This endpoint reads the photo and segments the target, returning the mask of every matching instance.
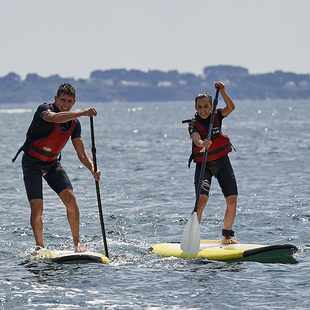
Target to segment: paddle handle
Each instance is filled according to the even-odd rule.
[[[101,229],[103,240],[105,251],[105,256],[109,258],[106,236],[104,221],[103,216],[102,206],[101,199],[99,183],[96,179],[95,181],[97,197],[97,202],[98,206]],[[92,149],[91,147],[93,159],[94,171],[97,172],[98,170],[97,166],[96,149],[95,143],[94,124],[93,118],[94,117],[90,116],[91,140],[92,144]]]

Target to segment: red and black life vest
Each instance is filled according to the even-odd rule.
[[[219,113],[221,113],[220,109],[215,111],[214,120],[212,134],[211,138],[212,144],[208,150],[207,162],[217,160],[225,156],[232,151],[232,145],[228,136],[224,135],[221,130],[221,121]],[[192,120],[191,126],[199,133],[202,140],[207,139],[208,135],[209,125],[204,123],[199,117]],[[199,147],[192,143],[192,152],[191,159],[193,159],[195,163],[203,163],[204,152],[202,152],[203,147]]]
[[[56,160],[60,154],[60,153],[66,144],[72,133],[76,125],[76,120],[72,120],[69,128],[65,128],[57,123],[53,123],[53,128],[48,136],[31,141],[29,145],[25,151],[30,156],[42,161],[49,162]]]

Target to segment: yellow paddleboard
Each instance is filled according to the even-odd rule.
[[[38,251],[34,252],[31,259],[38,260],[43,260],[50,261],[58,263],[98,263],[107,264],[111,261],[104,255],[100,253],[96,252],[89,251],[83,252],[76,252],[68,250],[52,250],[43,248]]]
[[[266,263],[295,263],[296,261],[293,255],[298,250],[295,246],[290,244],[276,245],[246,244],[239,243],[237,244],[223,245],[220,240],[201,240],[199,253],[193,255],[183,252],[179,243],[165,243],[155,244],[151,246],[151,252],[164,257],[175,257],[187,259],[206,259],[216,261],[254,261]]]

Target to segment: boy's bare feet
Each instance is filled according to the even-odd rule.
[[[223,245],[235,244],[239,243],[239,241],[232,238],[228,238],[224,237],[221,242]]]
[[[229,229],[222,229],[222,232],[223,238],[221,243],[224,245],[225,245],[240,243],[236,240],[232,238],[235,236],[235,232],[233,230]]]

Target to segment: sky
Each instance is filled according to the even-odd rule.
[[[14,71],[23,77],[29,73],[37,73],[44,77],[55,74],[65,77],[88,78],[92,71],[118,68],[137,69],[146,71],[151,69],[170,70],[200,74],[205,66],[224,64],[247,67],[251,73],[261,73],[279,70],[301,73],[310,73],[310,42],[308,33],[310,28],[310,0],[155,0],[90,0],[86,1],[72,0],[0,0],[0,77]]]

